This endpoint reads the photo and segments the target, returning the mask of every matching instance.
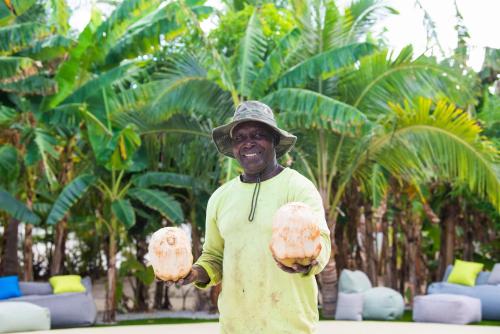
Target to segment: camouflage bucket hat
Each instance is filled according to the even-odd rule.
[[[289,151],[294,145],[297,139],[295,136],[279,128],[278,127],[271,108],[265,104],[258,101],[247,101],[240,104],[236,109],[231,122],[225,125],[213,129],[212,133],[212,137],[219,152],[234,159],[232,151],[232,144],[231,133],[235,126],[242,123],[252,121],[260,122],[265,124],[272,128],[280,137],[279,143],[276,147],[276,157],[279,158]]]

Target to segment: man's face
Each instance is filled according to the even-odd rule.
[[[269,127],[259,122],[252,122],[239,123],[233,130],[232,135],[232,144],[233,154],[243,168],[246,174],[257,174],[263,172],[268,167],[273,166],[275,161],[275,149],[273,139],[273,130]]]

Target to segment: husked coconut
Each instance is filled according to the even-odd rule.
[[[191,250],[191,246],[187,235],[183,230],[177,227],[164,227],[155,232],[152,236],[148,247],[149,259],[157,278],[167,281],[176,281],[188,275],[193,263],[193,258]]]
[[[301,202],[291,202],[284,205],[278,209],[273,218],[272,233],[272,237],[270,245],[270,249],[275,259],[286,266],[291,267],[295,264],[308,265],[317,258],[321,250],[320,235],[320,231],[318,225],[318,217],[309,205]]]

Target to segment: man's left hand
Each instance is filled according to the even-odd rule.
[[[279,268],[288,273],[300,273],[305,274],[309,273],[312,268],[313,267],[319,263],[315,260],[314,260],[308,265],[304,266],[299,264],[295,264],[291,267],[286,266],[281,263],[275,259],[276,262]]]

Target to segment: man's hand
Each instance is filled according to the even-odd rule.
[[[205,269],[200,266],[196,265],[193,265],[188,275],[183,278],[178,280],[179,281],[166,281],[167,286],[178,285],[185,285],[198,282],[203,284],[207,284],[210,280],[208,274],[205,270]]]
[[[274,259],[277,264],[279,268],[288,273],[300,273],[305,274],[309,273],[312,268],[313,267],[318,264],[317,260],[313,260],[309,265],[305,266],[299,264],[295,264],[291,267],[286,266],[281,263],[274,258]]]

